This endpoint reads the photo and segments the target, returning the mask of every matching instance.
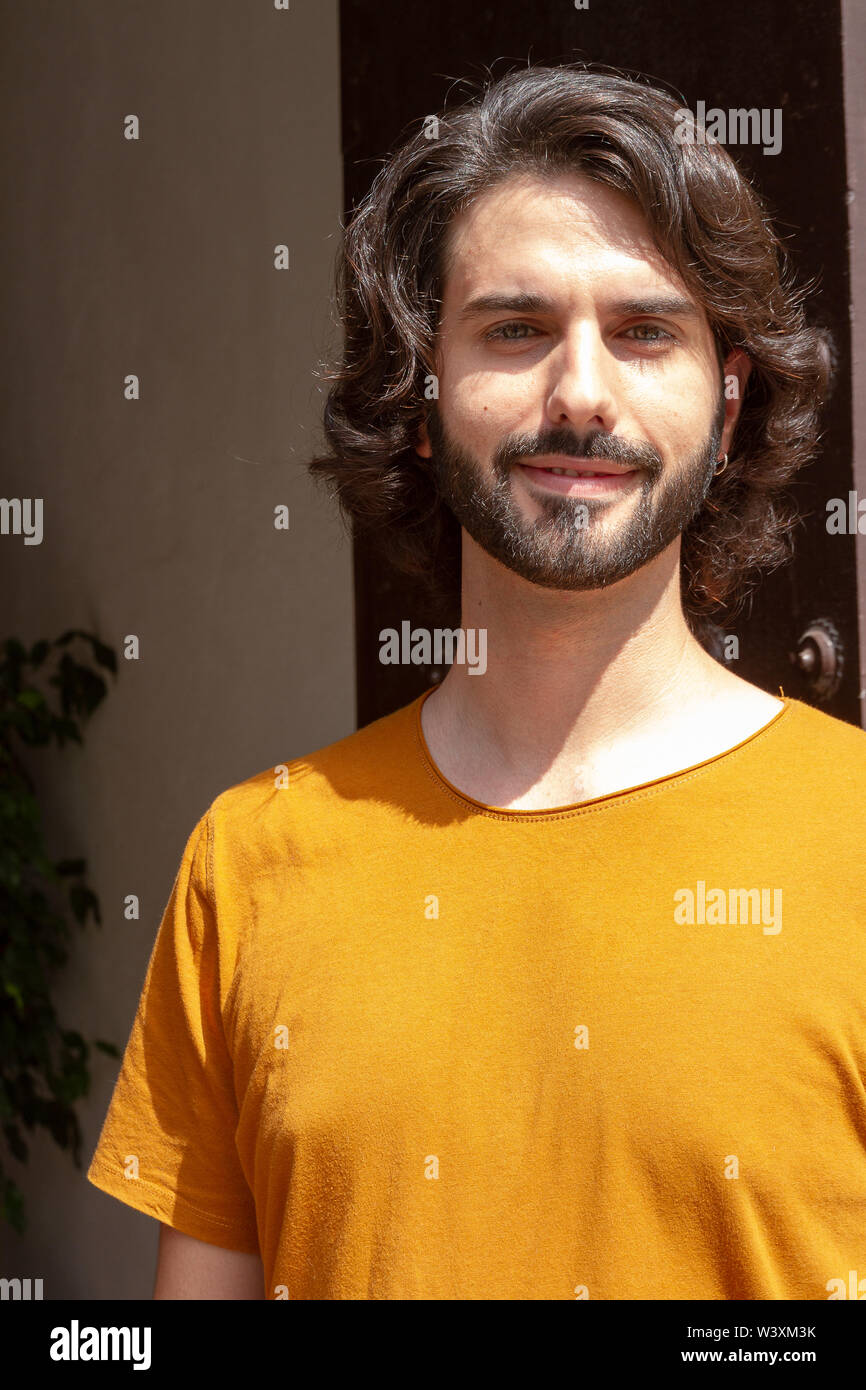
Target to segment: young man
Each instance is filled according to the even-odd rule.
[[[695,635],[710,612],[733,613],[759,572],[782,560],[793,517],[782,488],[813,453],[825,362],[756,197],[721,146],[683,138],[677,101],[655,88],[575,67],[515,72],[411,138],[384,167],[349,227],[340,288],[347,343],[325,415],[331,454],[314,462],[357,524],[383,527],[399,564],[461,588],[463,628],[486,632],[486,670],[455,663],[439,688],[332,746],[249,779],[218,796],[191,835],[156,944],[114,1098],[88,1176],[98,1186],[164,1223],[156,1296],[321,1299],[827,1299],[866,1268],[866,1020],[864,993],[866,735],[800,702],[760,690],[709,656]]]

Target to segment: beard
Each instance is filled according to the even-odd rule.
[[[520,577],[543,587],[566,590],[599,589],[631,575],[670,545],[698,515],[711,485],[724,421],[724,396],[722,392],[709,438],[696,451],[665,466],[658,452],[649,445],[632,443],[598,430],[581,435],[567,428],[555,428],[537,435],[508,435],[496,450],[488,473],[447,435],[435,403],[427,419],[433,462],[440,494],[460,524],[482,549]],[[513,475],[516,461],[546,455],[563,455],[562,468],[570,457],[605,460],[644,472],[631,497],[567,496],[551,492],[532,491],[542,515],[527,519],[514,494]]]

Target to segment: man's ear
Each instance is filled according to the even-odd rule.
[[[427,428],[426,421],[422,421],[417,432],[414,446],[417,452],[420,456],[428,459],[432,457],[432,449]]]
[[[747,381],[752,369],[752,362],[741,349],[736,349],[725,359],[724,368],[725,387],[724,394],[725,411],[722,435],[719,448],[722,454],[730,452],[732,439],[741,408]]]

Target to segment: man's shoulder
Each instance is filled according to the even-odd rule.
[[[786,752],[777,772],[800,816],[806,815],[809,807],[822,818],[832,816],[841,818],[849,831],[856,829],[858,834],[866,829],[866,730],[805,702],[793,699],[788,701],[788,714],[778,733]],[[780,747],[777,742],[773,747],[777,755]]]
[[[818,755],[834,750],[862,765],[866,765],[866,731],[859,725],[830,714],[826,711],[797,699],[789,699],[788,703],[795,717],[790,729],[802,740],[806,737],[813,741],[814,752]]]
[[[394,784],[406,767],[415,736],[415,701],[305,755],[282,760],[225,789],[212,802],[208,812],[216,826],[230,824],[237,830],[248,824],[253,831],[260,830],[270,817],[281,821],[302,819],[308,825],[312,819],[355,803],[380,797],[384,788]]]

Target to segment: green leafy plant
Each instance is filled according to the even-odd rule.
[[[44,843],[41,812],[31,778],[21,760],[21,748],[82,741],[80,728],[103,699],[108,689],[96,666],[117,673],[115,652],[89,633],[71,629],[53,642],[39,641],[29,649],[16,639],[5,640],[0,657],[0,1123],[8,1152],[23,1163],[29,1152],[22,1130],[44,1127],[80,1168],[82,1137],[74,1103],[90,1090],[89,1045],[79,1032],[61,1027],[51,997],[52,978],[67,961],[71,930],[68,914],[83,928],[89,917],[101,925],[99,901],[85,881],[86,864],[83,859],[50,860]],[[26,1227],[24,1196],[0,1160],[0,1209],[3,1219],[21,1233]],[[76,640],[90,644],[93,664],[77,661],[68,649]],[[114,1044],[98,1038],[94,1045],[109,1056],[120,1056]]]

